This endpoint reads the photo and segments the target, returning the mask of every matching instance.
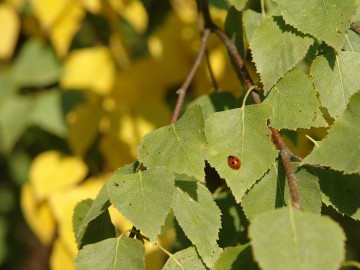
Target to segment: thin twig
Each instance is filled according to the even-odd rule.
[[[187,90],[195,74],[201,63],[201,61],[205,52],[208,38],[209,38],[210,33],[210,29],[205,28],[203,33],[201,41],[201,46],[196,59],[190,71],[181,87],[177,92],[178,93],[178,97],[176,105],[173,114],[172,118],[171,123],[175,123],[176,122],[178,118],[184,102]]]
[[[350,29],[352,30],[359,35],[360,35],[360,26],[356,24],[353,22],[350,24]]]
[[[300,210],[304,210],[303,209],[300,202],[299,196],[296,185],[296,177],[294,172],[292,168],[290,159],[291,155],[288,148],[284,142],[282,137],[278,130],[274,129],[276,128],[269,127],[270,131],[271,129],[272,136],[280,151],[280,155],[282,160],[288,181],[289,188],[291,196],[292,203],[294,207]]]
[[[202,0],[201,3],[204,15],[205,25],[211,29],[211,31],[215,33],[224,44],[227,48],[231,56],[239,70],[242,77],[245,83],[247,89],[255,88],[252,80],[245,65],[245,63],[241,57],[235,45],[231,39],[219,28],[213,23],[210,17],[209,8],[206,0]],[[280,133],[275,129],[270,127],[271,132],[275,142],[280,150],[280,154],[286,173],[293,206],[298,209],[302,210],[302,208],[297,190],[296,183],[296,177],[294,172],[291,166],[291,160],[290,160],[292,153],[284,142],[282,137]],[[260,97],[256,90],[252,90],[251,95],[253,99],[256,104],[260,104],[262,102]]]

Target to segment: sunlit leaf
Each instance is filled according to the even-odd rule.
[[[115,173],[115,174],[111,176],[107,183],[107,187],[110,197],[110,201],[122,214],[148,237],[153,243],[160,232],[161,227],[164,223],[165,219],[169,212],[174,190],[174,175],[165,169],[165,168],[157,167],[131,174],[123,175]]]
[[[60,82],[62,87],[66,88],[90,90],[102,95],[108,94],[114,85],[115,81],[115,66],[108,48],[104,47],[91,48],[81,49],[71,52],[65,63],[63,75]]]
[[[37,199],[40,200],[44,199],[54,192],[76,184],[83,180],[87,172],[87,167],[81,159],[74,157],[66,157],[55,151],[47,151],[37,156],[32,163],[30,171],[30,181],[32,185]]]
[[[330,53],[319,56],[315,59],[311,66],[311,74],[314,80],[314,83],[319,93],[321,101],[333,118],[337,118],[345,109],[352,95],[360,90],[360,79],[356,71],[360,69],[360,53],[354,52],[339,52],[338,54]]]
[[[56,226],[55,221],[48,204],[38,200],[30,183],[25,183],[22,188],[21,193],[20,201],[22,212],[26,221],[26,222],[44,246],[45,245],[50,245],[54,237],[55,233]]]
[[[250,43],[250,47],[253,55],[253,60],[263,83],[265,92],[268,92],[273,85],[287,72],[291,69],[304,57],[313,41],[313,39],[297,31],[292,27],[285,24],[281,17],[270,17],[272,18],[265,19],[256,30]]]
[[[140,270],[144,270],[144,247],[140,241],[130,238],[121,237],[117,238],[110,238],[97,243],[85,246],[79,253],[75,260],[76,270],[107,270],[111,269],[116,270],[127,269]]]
[[[203,263],[200,257],[195,248],[196,247],[189,247],[189,248],[179,251],[171,256],[167,261],[162,270],[185,270],[189,269],[196,270],[203,270],[207,269]]]
[[[176,218],[186,235],[196,247],[202,259],[208,267],[212,266],[220,252],[220,249],[217,245],[218,234],[221,226],[220,213],[219,209],[213,200],[210,191],[197,181],[184,181],[178,180],[176,183],[176,190],[172,206],[173,211]]]
[[[316,93],[311,80],[310,77],[298,70],[294,70],[286,74],[272,89],[270,93],[264,102],[273,106],[274,110],[274,115],[270,117],[270,125],[275,128],[280,129],[290,129],[295,130],[299,128],[307,128],[311,127],[328,126],[319,108],[320,104],[316,96]]]
[[[346,109],[335,122],[328,132],[328,135],[321,141],[320,146],[314,149],[302,162],[302,164],[311,164],[315,165],[328,166],[335,170],[342,171],[346,174],[356,173],[360,175],[360,163],[358,162],[360,154],[360,146],[359,142],[360,134],[360,125],[355,124],[353,123],[358,123],[360,112],[360,91],[351,98],[351,100]]]
[[[0,4],[0,36],[2,41],[0,44],[0,59],[7,59],[11,57],[14,51],[20,28],[20,24],[19,19],[14,9],[10,5],[6,4]]]
[[[225,111],[212,114],[206,121],[205,126],[205,132],[208,143],[207,159],[211,166],[215,168],[221,177],[225,179],[231,190],[237,202],[240,202],[245,192],[270,168],[274,161],[277,153],[272,144],[270,138],[270,134],[266,124],[267,119],[271,116],[272,112],[270,105],[256,105],[246,106],[242,108]],[[236,156],[241,162],[241,168],[237,171],[228,166],[228,156]]]
[[[250,43],[253,37],[254,33],[256,29],[260,25],[264,18],[263,17],[261,14],[254,11],[250,9],[248,9],[243,12],[243,25],[246,36],[248,43]]]
[[[54,242],[52,246],[51,254],[49,260],[50,269],[55,270],[60,270],[64,269],[71,270],[75,268],[74,263],[73,264],[74,257],[68,250],[66,246],[61,240],[61,239],[57,238]]]
[[[188,175],[193,176],[202,181],[204,178],[204,161],[206,142],[203,130],[203,117],[201,109],[199,106],[195,106],[188,109],[186,113],[174,124],[160,128],[150,133],[144,137],[139,147],[138,160],[148,167],[163,166],[173,172],[180,173],[184,173]]]
[[[292,269],[296,270],[304,269],[331,270],[339,269],[340,265],[344,258],[345,253],[344,248],[345,235],[340,226],[329,218],[312,214],[307,212],[301,212],[290,207],[265,213],[255,218],[249,229],[249,233],[253,250],[254,257],[262,269],[272,269],[285,270]]]
[[[310,34],[319,39],[326,42],[337,50],[340,50],[344,44],[345,40],[346,31],[349,26],[352,17],[356,11],[356,0],[326,0],[328,1],[321,0],[314,0],[310,1],[306,0],[295,1],[279,0],[275,0],[278,4],[285,21],[299,30],[305,33]]]

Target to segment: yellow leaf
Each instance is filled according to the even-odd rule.
[[[87,104],[77,106],[75,110],[71,112],[67,115],[67,120],[69,127],[68,140],[70,145],[72,149],[76,155],[83,156],[95,140],[99,130],[99,123],[102,116],[102,112],[99,106],[90,102],[86,103]]]
[[[60,17],[66,13],[68,8],[72,4],[73,0],[54,0],[50,1],[46,0],[30,0],[30,2],[36,16],[40,22],[41,26],[45,29],[47,29],[51,28],[55,21]]]
[[[88,198],[92,198],[94,199],[105,182],[105,177],[99,177],[97,178],[91,178],[86,180],[82,185],[75,187],[71,190],[55,192],[49,199],[49,203],[54,215],[57,222],[58,229],[58,233],[59,237],[69,251],[71,256],[75,256],[77,253],[77,247],[73,231],[72,220],[73,215],[73,211],[78,202]]]
[[[86,13],[78,0],[76,1],[71,1],[66,7],[66,11],[62,13],[60,17],[54,22],[51,28],[49,33],[49,37],[59,57],[64,57],[67,53],[74,36],[80,28],[82,19]],[[53,1],[47,1],[50,2],[55,2]]]
[[[65,270],[63,269],[70,270],[75,269],[75,266],[73,262],[74,258],[70,253],[63,243],[60,239],[56,239],[53,245],[50,257],[50,269],[53,270]]]
[[[109,211],[112,223],[113,223],[117,230],[119,235],[122,234],[127,235],[129,234],[131,229],[132,229],[133,224],[129,221],[115,208],[111,205],[109,208]]]
[[[39,201],[46,199],[52,193],[59,190],[70,187],[83,180],[83,179],[87,173],[87,167],[82,160],[75,157],[63,157],[60,153],[53,151],[49,151],[41,154],[36,157],[33,162],[30,169],[30,182],[34,190],[35,197]]]
[[[132,0],[126,5],[124,9],[119,10],[120,14],[133,26],[136,31],[140,33],[144,33],[148,25],[148,16],[146,11],[141,1],[137,0]]]
[[[98,47],[94,48],[90,48],[73,51],[69,56],[65,63],[64,72],[60,82],[63,88],[88,89],[102,95],[108,94],[113,88],[115,80],[115,66],[108,48],[104,47]]]
[[[32,185],[29,183],[25,183],[22,188],[21,193],[20,201],[22,212],[27,223],[36,235],[43,245],[50,245],[54,236],[55,232],[55,222],[53,216],[47,203],[42,201],[39,201],[35,195]]]
[[[0,46],[0,59],[9,59],[12,55],[14,51],[19,31],[20,25],[18,17],[14,9],[10,5],[6,4],[0,4],[0,35],[1,39]]]
[[[25,0],[5,0],[5,3],[8,3],[12,6],[18,11],[21,11],[22,7],[23,7],[24,3]]]
[[[96,14],[98,14],[101,10],[101,0],[82,0],[82,3],[85,8],[90,12]]]

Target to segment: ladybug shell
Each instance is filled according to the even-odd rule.
[[[237,157],[233,156],[229,156],[228,159],[228,163],[229,167],[230,167],[235,170],[239,170],[241,166],[241,162]]]

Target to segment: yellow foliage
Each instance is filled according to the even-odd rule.
[[[50,245],[52,241],[55,234],[55,227],[56,225],[52,214],[48,204],[38,200],[36,196],[33,188],[31,183],[25,183],[22,188],[20,201],[23,214],[26,221],[32,230],[36,235],[43,245]]]
[[[65,246],[61,239],[56,239],[54,242],[52,250],[50,257],[50,269],[53,270],[65,270],[63,269],[70,270],[75,269],[74,263],[73,262],[74,258],[73,257]]]
[[[131,0],[133,1],[129,1],[125,7],[118,10],[121,15],[132,25],[137,32],[142,33],[146,30],[148,23],[148,18],[147,13],[143,5],[140,1],[136,0]]]
[[[76,184],[83,180],[83,179],[87,173],[87,166],[83,162],[83,161],[75,157],[63,157],[60,153],[53,151],[49,151],[41,154],[34,159],[30,171],[30,182],[33,188],[36,200],[41,201],[49,197],[53,192],[67,188]]]
[[[88,198],[94,199],[105,182],[106,177],[100,177],[96,178],[92,178],[88,179],[82,184],[74,187],[70,190],[54,192],[49,200],[50,206],[55,218],[58,228],[58,236],[63,242],[65,246],[70,252],[73,257],[77,254],[77,247],[74,236],[72,223],[73,211],[77,203]]]
[[[103,95],[107,94],[112,90],[115,80],[115,67],[109,49],[105,47],[97,47],[91,48],[81,49],[71,52],[68,58],[65,60],[64,73],[60,81],[61,86],[65,88],[86,89],[93,91],[98,94]]]
[[[82,0],[82,4],[88,11],[92,13],[97,14],[101,11],[101,0]]]
[[[1,39],[0,46],[0,59],[8,59],[12,56],[18,36],[19,32],[20,26],[19,20],[15,10],[11,6],[7,4],[0,4],[0,35]]]

